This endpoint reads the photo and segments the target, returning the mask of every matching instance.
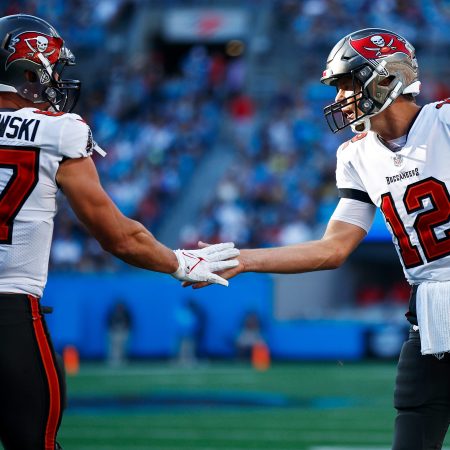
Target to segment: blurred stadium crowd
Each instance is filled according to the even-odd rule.
[[[133,32],[140,10],[146,2],[137,0],[100,0],[40,1],[24,0],[5,3],[0,8],[2,15],[24,12],[40,16],[56,26],[77,58],[77,75],[84,82],[81,100],[77,110],[92,127],[95,138],[108,153],[106,158],[95,158],[104,187],[124,213],[140,221],[158,236],[158,230],[167,214],[174,206],[206,154],[221,141],[226,141],[234,155],[234,159],[194,222],[180,228],[179,246],[195,246],[198,239],[212,242],[233,240],[240,246],[270,246],[296,243],[319,235],[337,202],[334,176],[336,147],[344,140],[328,130],[322,114],[323,106],[333,98],[334,92],[318,83],[327,54],[338,38],[355,29],[373,26],[390,28],[410,39],[416,45],[420,64],[421,52],[432,48],[439,49],[427,56],[431,62],[438,61],[437,51],[447,55],[450,48],[450,7],[446,1],[366,0],[288,0],[266,1],[250,0],[241,2],[241,8],[270,8],[272,22],[267,34],[269,41],[290,43],[282,55],[293,57],[292,64],[299,75],[293,79],[281,79],[269,97],[263,101],[251,95],[247,77],[250,62],[245,53],[234,58],[209,46],[193,45],[182,52],[168,71],[168,55],[155,45],[146,52],[125,52],[128,43],[137,42]],[[87,237],[61,196],[51,259],[51,270],[125,270],[125,265],[104,253],[94,239]],[[449,86],[430,64],[422,74],[423,91],[419,103],[450,96]],[[164,8],[202,4],[223,5],[219,2],[181,1],[153,2]]]

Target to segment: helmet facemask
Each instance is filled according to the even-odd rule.
[[[69,79],[63,79],[62,74],[66,66],[71,66],[75,65],[75,59],[73,54],[65,45],[61,50],[61,56],[53,68],[52,73],[51,85],[45,89],[43,95],[55,111],[59,111],[70,112],[75,107],[79,97],[81,87],[81,83],[79,80]]]
[[[379,73],[385,68],[382,62],[379,67],[373,68],[367,65],[351,71],[350,75],[352,79],[353,94],[344,99],[335,102],[325,107],[324,110],[325,117],[331,130],[335,133],[350,125],[353,132],[360,133],[369,131],[370,127],[370,118],[384,110],[399,96],[402,91],[403,84],[396,76],[386,76]],[[353,120],[349,121],[346,115],[342,110],[351,106],[355,116]],[[338,79],[333,84],[337,86]]]
[[[360,110],[360,103],[362,106],[362,100],[365,100],[361,82],[356,78],[353,72],[349,75],[351,76],[352,89],[350,90],[354,93],[341,100],[336,101],[324,108],[324,115],[331,130],[335,133],[347,127],[360,122],[370,111],[373,107],[365,112]],[[353,110],[354,116],[353,120],[350,120],[343,110],[344,108]],[[339,92],[338,82],[338,78],[333,84],[335,85],[337,92]],[[369,105],[367,101],[363,104],[365,105]]]

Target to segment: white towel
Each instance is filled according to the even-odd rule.
[[[447,352],[450,352],[450,281],[444,282],[424,282],[419,285],[417,292],[416,302],[417,316],[420,333],[421,345],[421,354],[426,355],[432,354],[440,358]]]

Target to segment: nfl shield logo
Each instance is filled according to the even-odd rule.
[[[396,154],[392,159],[393,159],[394,164],[396,167],[400,167],[401,166],[403,162],[403,158],[400,154]]]

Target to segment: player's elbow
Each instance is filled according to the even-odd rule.
[[[347,257],[339,252],[337,254],[333,255],[330,261],[329,269],[336,269],[342,266],[345,262],[347,258]]]
[[[130,240],[126,238],[126,236],[113,235],[109,236],[105,236],[98,240],[103,250],[119,258],[125,257],[132,252],[131,248],[131,244]]]
[[[134,254],[139,243],[139,238],[143,228],[141,224],[135,221],[129,219],[124,216],[120,216],[120,221],[117,220],[114,227],[110,226],[101,230],[101,233],[98,233],[96,237],[103,249],[107,252],[121,259],[125,259]]]
[[[337,246],[333,246],[328,249],[328,255],[326,259],[326,264],[325,269],[331,270],[336,269],[342,266],[348,258],[349,254],[344,248]]]

